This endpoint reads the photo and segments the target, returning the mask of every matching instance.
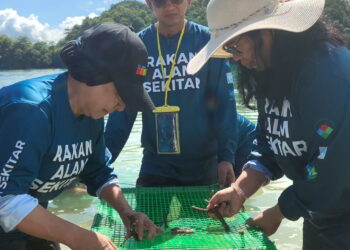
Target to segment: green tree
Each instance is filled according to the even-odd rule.
[[[7,68],[8,64],[7,60],[11,55],[12,48],[14,43],[12,39],[6,36],[2,35],[0,37],[0,69],[3,68]]]
[[[147,5],[138,1],[134,0],[125,0],[113,5],[112,5],[110,9],[103,12],[100,16],[93,18],[88,18],[84,19],[82,25],[75,25],[72,29],[67,31],[66,36],[63,40],[59,42],[59,46],[61,46],[67,41],[75,39],[80,36],[87,29],[99,23],[106,22],[115,22],[123,24],[132,27],[136,33],[154,21],[154,17]]]
[[[340,32],[344,37],[346,40],[348,46],[350,49],[350,1],[348,0],[326,0],[326,4],[324,14],[324,18],[332,23]]]
[[[192,1],[192,5],[189,9],[186,16],[187,16],[188,19],[200,24],[207,26],[206,12],[206,8],[209,1],[210,0],[194,0]]]
[[[106,22],[118,22],[132,27],[137,32],[155,21],[155,17],[144,2],[133,0],[125,0],[113,5],[110,9],[103,12],[100,16],[93,18],[86,17],[81,25],[76,25],[72,28],[65,31],[67,36],[55,45],[53,44],[41,42],[31,43],[28,38],[24,38],[12,39],[4,35],[0,35],[0,69],[14,69],[37,68],[63,67],[63,64],[59,56],[59,52],[62,47],[67,41],[75,39],[81,35],[83,31],[99,23]],[[326,0],[326,5],[324,13],[324,18],[334,24],[346,40],[348,46],[350,49],[350,4],[349,0]],[[193,0],[192,5],[189,9],[186,16],[189,19],[203,25],[207,25],[206,14],[206,6],[210,0]]]

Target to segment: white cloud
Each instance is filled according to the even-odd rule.
[[[0,34],[4,34],[10,37],[15,38],[22,36],[25,36],[34,41],[58,41],[62,34],[62,31],[55,29],[50,29],[49,24],[45,23],[41,23],[38,18],[38,17],[32,14],[28,17],[23,17],[18,15],[17,11],[12,9],[5,9],[0,11]]]
[[[85,17],[86,16],[68,17],[63,21],[62,21],[58,28],[51,28],[49,24],[40,22],[37,15],[32,14],[27,17],[19,16],[16,10],[12,9],[5,9],[0,11],[0,34],[6,35],[13,38],[24,36],[28,37],[31,41],[57,42],[64,37],[64,33],[66,29],[69,29],[78,24],[78,25],[82,23]],[[95,13],[91,13],[88,17],[93,18],[97,16]]]
[[[59,26],[60,29],[64,31],[64,30],[69,29],[74,27],[74,25],[78,25],[82,24],[83,20],[87,17],[83,16],[78,16],[74,17],[67,17]],[[90,18],[94,18],[97,17],[97,14],[93,13],[91,13],[87,16]]]
[[[94,18],[98,16],[96,13],[91,13],[87,16],[90,18]]]

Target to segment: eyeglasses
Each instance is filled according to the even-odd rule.
[[[156,8],[161,8],[165,6],[168,0],[151,0],[154,4]],[[177,5],[181,4],[181,2],[182,4],[184,0],[169,0],[172,4]]]
[[[242,52],[236,48],[238,48],[238,45],[242,37],[241,35],[234,44],[230,45],[225,44],[223,47],[223,50],[235,56],[241,56],[242,54]]]

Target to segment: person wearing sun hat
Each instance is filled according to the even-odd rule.
[[[117,249],[106,236],[79,227],[50,213],[46,209],[50,200],[57,196],[74,181],[78,180],[86,184],[88,193],[106,201],[118,211],[126,227],[130,229],[130,215],[138,220],[137,227],[139,239],[142,239],[144,229],[149,231],[150,238],[162,230],[155,226],[144,214],[133,211],[125,199],[119,186],[117,177],[110,165],[110,153],[106,151],[103,134],[104,130],[104,115],[116,111],[122,111],[127,106],[135,110],[144,110],[153,109],[154,105],[143,88],[144,69],[147,62],[147,51],[141,40],[126,26],[114,23],[104,23],[86,30],[79,39],[66,43],[61,52],[61,57],[69,72],[26,80],[0,89],[0,250],[60,249],[58,242],[67,245],[72,249]]]
[[[257,143],[239,178],[228,188],[220,191],[212,197],[208,205],[209,209],[217,205],[224,216],[231,216],[238,212],[246,199],[258,190],[262,185],[285,175],[294,182],[283,191],[274,207],[268,209],[253,219],[253,224],[260,227],[268,235],[275,233],[284,218],[294,221],[300,218],[304,218],[303,235],[303,249],[350,249],[350,160],[349,156],[350,126],[350,52],[345,46],[342,38],[333,27],[321,20],[325,0],[291,0],[287,1],[269,0],[210,0],[207,9],[208,26],[211,32],[211,39],[204,47],[190,62],[187,69],[189,73],[196,73],[210,57],[231,57],[242,65],[242,79],[239,85],[239,90],[245,104],[249,105],[252,98],[256,99],[258,114]]]

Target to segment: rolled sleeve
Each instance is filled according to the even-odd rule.
[[[9,195],[0,197],[0,225],[5,232],[9,232],[15,228],[23,219],[37,207],[38,203],[37,199],[27,194],[20,195]]]
[[[249,169],[251,169],[259,172],[263,174],[267,180],[264,184],[265,185],[269,183],[273,176],[272,172],[262,164],[258,161],[256,160],[252,160],[250,161],[249,161],[244,165],[242,170]]]
[[[99,199],[100,197],[101,191],[106,187],[111,185],[115,185],[119,186],[119,182],[117,178],[113,178],[115,179],[112,179],[103,184],[96,192],[96,195]]]

